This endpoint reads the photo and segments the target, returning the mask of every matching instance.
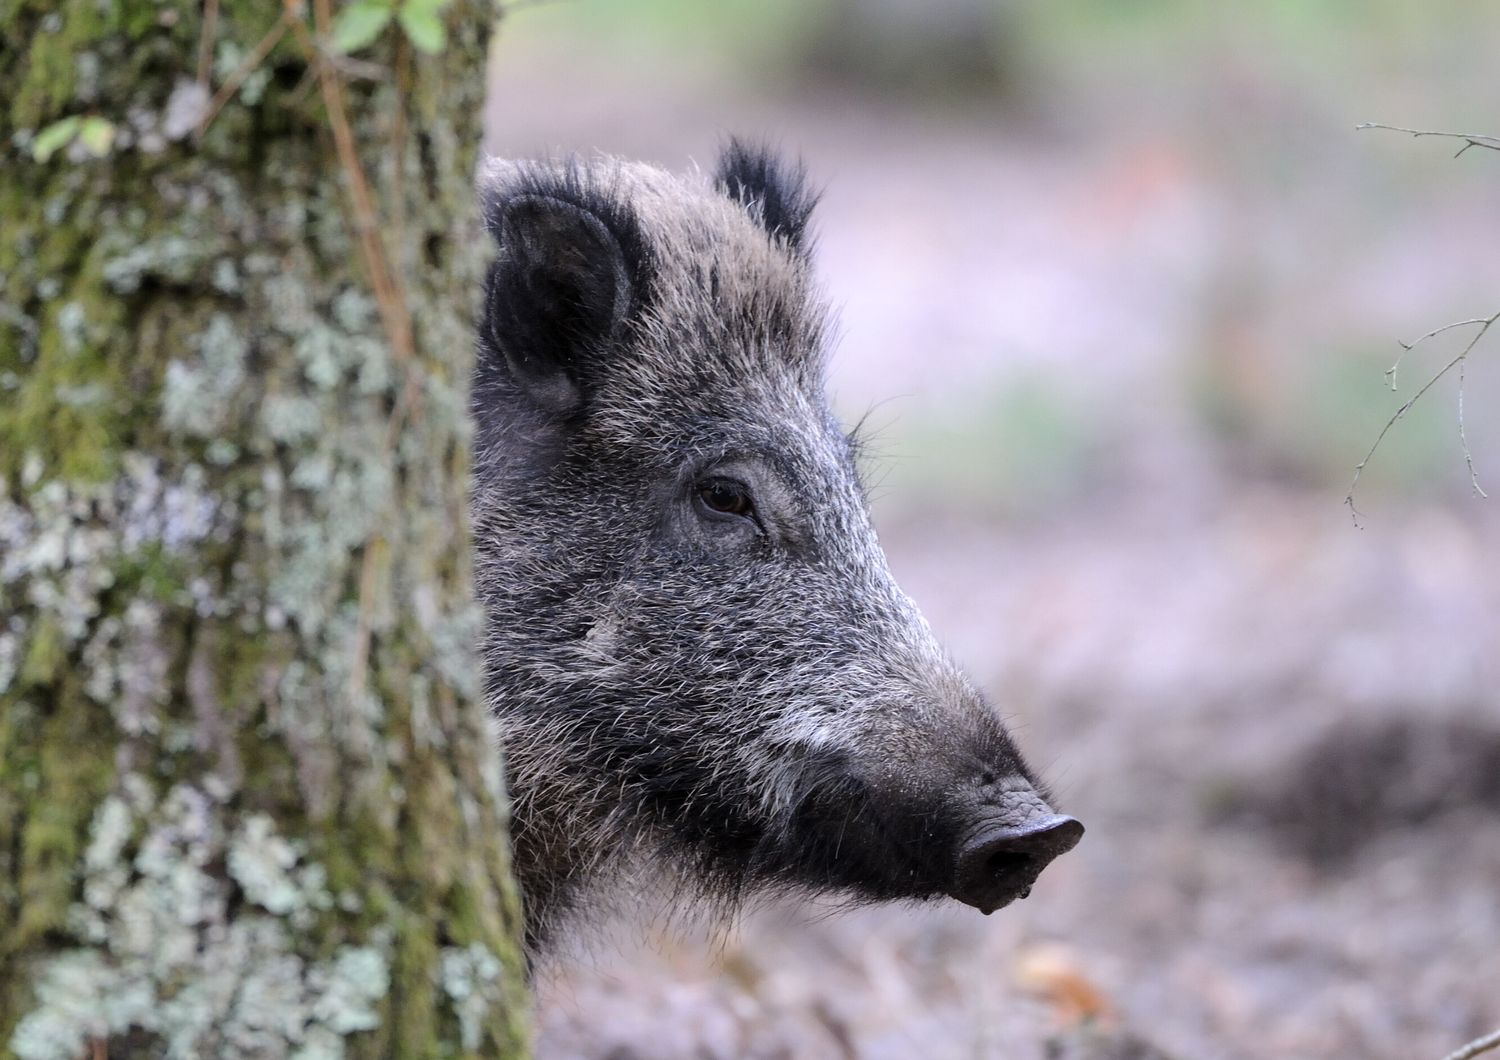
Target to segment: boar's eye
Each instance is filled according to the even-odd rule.
[[[694,494],[695,504],[700,513],[710,518],[741,518],[752,522],[756,521],[754,504],[748,486],[733,479],[717,477],[702,480],[696,484]]]

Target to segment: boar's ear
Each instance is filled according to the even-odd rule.
[[[793,250],[804,256],[808,250],[808,228],[810,216],[819,198],[818,192],[808,186],[805,168],[801,162],[789,164],[778,158],[767,146],[751,144],[732,137],[721,154],[715,177],[716,185],[729,197],[745,206],[754,218],[769,234],[782,237]]]
[[[570,169],[549,185],[545,176],[530,175],[520,188],[486,202],[487,224],[499,245],[499,254],[488,275],[483,335],[499,354],[503,371],[542,412],[564,417],[577,411],[585,398],[591,366],[620,332],[634,305],[642,247],[634,217],[626,208],[585,183]]]

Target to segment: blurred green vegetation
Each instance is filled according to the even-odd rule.
[[[1077,498],[1097,478],[1100,453],[1115,425],[1088,407],[1063,379],[1035,371],[997,379],[959,399],[948,396],[938,405],[878,409],[870,416],[868,455],[861,470],[871,486],[876,506],[892,513],[959,510],[976,515],[1027,515]]]
[[[547,25],[546,33],[574,43],[589,42],[613,50],[667,52],[683,62],[727,63],[752,76],[787,76],[799,63],[816,62],[828,52],[818,37],[862,24],[873,29],[864,47],[876,74],[891,66],[888,51],[905,38],[914,50],[926,47],[929,26],[944,20],[964,22],[966,28],[986,26],[992,49],[1032,74],[1090,75],[1132,67],[1148,69],[1170,83],[1195,74],[1192,59],[1211,65],[1225,55],[1244,55],[1250,67],[1285,76],[1299,73],[1327,81],[1357,76],[1374,87],[1383,82],[1408,93],[1414,79],[1434,78],[1436,91],[1457,79],[1484,80],[1490,75],[1486,58],[1500,26],[1500,9],[1486,0],[1453,0],[1440,6],[1402,0],[1264,0],[1252,5],[1205,4],[1194,0],[1076,0],[1067,4],[1034,0],[626,0],[554,0],[517,17]],[[1488,101],[1473,96],[1471,105],[1449,115],[1454,122],[1486,120]],[[1189,60],[1175,69],[1161,65],[1164,55]]]
[[[1355,466],[1364,457],[1391,416],[1426,381],[1414,364],[1407,364],[1400,391],[1393,393],[1383,374],[1395,357],[1374,352],[1393,344],[1373,340],[1320,351],[1300,362],[1268,392],[1245,391],[1217,360],[1198,359],[1188,381],[1192,408],[1222,460],[1237,472],[1280,479],[1331,490],[1348,486]],[[1392,491],[1432,495],[1452,484],[1464,468],[1456,431],[1456,376],[1435,387],[1393,427],[1361,476],[1360,491],[1373,493]]]

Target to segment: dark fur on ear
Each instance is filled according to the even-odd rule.
[[[577,410],[587,393],[590,370],[646,300],[651,269],[649,248],[636,215],[606,176],[602,179],[571,160],[560,166],[522,166],[484,191],[485,223],[500,248],[486,280],[482,339],[499,355],[491,370],[498,369],[544,413],[565,416]]]
[[[570,204],[596,217],[614,237],[637,284],[643,286],[652,272],[650,248],[637,216],[611,173],[586,164],[574,156],[558,162],[539,161],[517,164],[509,175],[482,188],[482,205],[486,227],[497,240],[501,237],[500,226],[506,203],[511,200],[529,196],[553,199]]]
[[[806,254],[809,217],[819,198],[819,193],[808,186],[805,167],[801,162],[787,164],[775,155],[768,146],[749,143],[738,138],[731,138],[721,155],[715,177],[716,183],[729,197],[745,205],[769,234],[782,236],[791,247]]]

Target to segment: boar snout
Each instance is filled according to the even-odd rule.
[[[959,849],[950,891],[952,897],[976,908],[987,915],[1019,898],[1024,898],[1043,869],[1055,858],[1073,848],[1084,834],[1084,827],[1078,820],[1044,809],[1018,825],[993,819],[973,830]]]

